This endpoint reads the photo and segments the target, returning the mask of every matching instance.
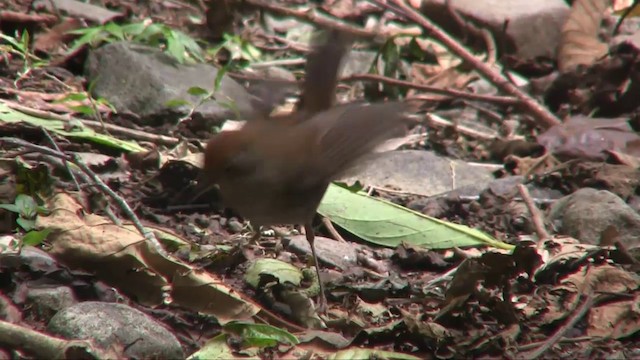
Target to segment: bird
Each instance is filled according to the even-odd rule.
[[[297,109],[291,114],[251,120],[239,129],[220,132],[212,136],[205,147],[203,168],[198,178],[194,193],[196,197],[217,185],[223,204],[251,222],[255,230],[265,226],[282,224],[303,225],[306,238],[310,245],[320,290],[317,307],[319,312],[325,311],[327,303],[314,242],[315,236],[312,222],[322,199],[330,183],[358,167],[384,141],[404,134],[407,126],[406,116],[407,104],[400,102],[334,104],[340,65],[350,45],[350,37],[334,30],[313,48],[307,59],[305,80]]]

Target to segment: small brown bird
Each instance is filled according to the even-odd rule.
[[[340,34],[331,33],[328,40],[316,47],[309,56],[306,69],[307,73],[299,110],[288,116],[249,121],[239,130],[225,131],[213,136],[206,145],[204,167],[198,179],[198,195],[217,184],[224,204],[237,212],[257,227],[280,224],[303,224],[311,247],[321,292],[318,307],[322,312],[326,305],[324,290],[319,274],[319,266],[314,244],[313,218],[329,184],[351,169],[385,140],[401,135],[406,125],[404,113],[406,105],[399,103],[361,104],[349,104],[332,107],[335,95],[339,66],[348,44]]]

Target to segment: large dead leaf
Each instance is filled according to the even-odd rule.
[[[565,123],[555,126],[538,136],[537,142],[558,157],[565,159],[577,159],[600,161],[606,160],[611,151],[636,157],[640,156],[640,147],[636,145],[640,142],[640,137],[631,127],[625,118],[608,119],[598,118],[589,118],[585,116],[576,116],[568,119]]]
[[[259,312],[260,308],[255,304],[224,284],[216,277],[158,253],[132,226],[117,226],[108,219],[92,214],[85,214],[81,205],[68,194],[58,193],[48,201],[48,208],[52,210],[50,216],[39,216],[36,223],[39,228],[47,228],[53,230],[49,237],[52,245],[51,254],[68,266],[94,272],[100,278],[111,285],[134,297],[142,304],[153,306],[168,302],[196,311],[215,316],[223,324],[229,321],[250,318]]]
[[[607,54],[609,47],[598,39],[598,31],[606,9],[611,6],[611,0],[578,0],[573,3],[572,9],[563,27],[558,57],[559,70],[563,71],[567,71],[572,69],[579,65],[590,65]]]

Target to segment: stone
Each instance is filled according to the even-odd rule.
[[[506,44],[508,53],[512,53],[523,59],[533,59],[537,57],[555,58],[556,50],[559,44],[562,27],[571,9],[565,0],[541,0],[537,1],[523,0],[425,0],[421,11],[427,15],[446,30],[459,37],[461,25],[452,18],[448,5],[453,11],[481,27],[489,29],[496,39],[496,44]],[[508,24],[505,32],[504,27],[508,20]]]
[[[614,226],[619,234],[617,239],[629,249],[637,247],[640,240],[640,216],[619,197],[609,191],[590,188],[583,188],[558,200],[549,211],[548,220],[554,224],[560,234],[571,236],[583,243],[590,244],[599,244],[601,234],[610,226]]]
[[[175,336],[160,323],[144,313],[125,304],[97,302],[82,302],[67,308],[57,313],[48,324],[47,329],[50,333],[69,339],[90,339],[105,349],[121,347],[124,351],[123,355],[127,358],[150,359],[172,359],[185,358],[180,344]]]
[[[89,81],[94,83],[92,96],[104,98],[120,112],[130,112],[140,116],[144,123],[175,121],[186,114],[202,99],[187,92],[190,88],[199,87],[209,91],[214,89],[218,69],[208,64],[182,64],[172,57],[158,49],[143,45],[126,42],[119,42],[106,45],[92,52],[88,58],[85,71]],[[224,76],[214,98],[206,100],[194,109],[192,119],[205,119],[209,126],[218,125],[227,119],[250,118],[254,112],[252,96],[241,85],[231,78]],[[177,100],[187,101],[191,104],[174,107],[169,106],[169,102]]]

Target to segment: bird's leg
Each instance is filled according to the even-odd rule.
[[[311,224],[304,224],[306,238],[310,245],[312,253],[318,281],[320,292],[318,302],[318,311],[321,313],[325,312],[327,304],[327,301],[325,295],[323,283],[320,277],[320,272],[319,263],[316,252],[314,243],[315,237],[314,231]]]
[[[250,242],[256,245],[260,246],[260,243],[259,243],[261,236],[261,226],[257,225],[258,226],[251,225],[251,226],[253,233],[252,238],[251,236]]]

